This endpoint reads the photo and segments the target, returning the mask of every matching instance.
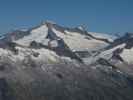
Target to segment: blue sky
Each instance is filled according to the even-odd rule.
[[[81,24],[85,24],[89,32],[90,31],[97,32],[110,33],[114,33],[121,32],[119,33],[129,32],[133,32],[133,0],[0,0],[0,32],[6,32],[11,31],[18,28],[22,28],[31,27],[37,25],[43,20],[51,20],[61,25],[68,26],[77,26]]]

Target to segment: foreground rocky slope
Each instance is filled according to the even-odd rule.
[[[60,26],[54,23],[49,22],[45,22],[38,26],[27,30],[18,30],[1,36],[0,43],[0,100],[132,100],[133,96],[133,79],[132,72],[133,74],[132,65],[132,53],[133,55],[132,46],[132,34],[128,33],[123,36],[119,38],[116,37],[98,33],[88,32],[81,27],[72,28],[68,28]]]
[[[105,71],[101,69],[93,69],[88,66],[83,65],[79,65],[75,66],[75,64],[58,64],[54,65],[35,66],[37,67],[28,66],[27,68],[21,68],[20,66],[16,65],[17,66],[11,65],[6,65],[6,68],[5,68],[0,81],[0,86],[1,86],[0,90],[1,96],[0,94],[1,100],[78,100],[128,100],[132,100],[133,96],[132,97],[133,87],[133,81],[130,77],[117,72],[116,70]],[[13,70],[8,70],[11,69]]]

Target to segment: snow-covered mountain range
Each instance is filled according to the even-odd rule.
[[[132,83],[132,78],[130,80],[129,75],[131,78],[133,74],[133,33],[126,33],[124,36],[118,37],[112,35],[100,33],[89,32],[82,27],[73,27],[75,28],[64,27],[52,22],[47,21],[35,27],[29,29],[23,30],[17,30],[0,36],[0,71],[7,68],[4,74],[0,73],[1,77],[3,76],[10,80],[14,79],[24,84],[28,82],[29,83],[36,82],[36,78],[37,79],[45,81],[43,74],[49,77],[44,77],[46,78],[50,81],[52,81],[47,78],[50,77],[50,79],[54,79],[54,77],[46,71],[48,70],[52,73],[56,72],[56,68],[61,71],[63,75],[67,76],[67,70],[70,75],[77,77],[75,70],[83,76],[88,78],[88,71],[90,80],[91,76],[102,85],[105,83],[101,83],[101,81],[105,81],[106,84],[104,85],[110,84],[115,86],[115,82],[119,82],[120,81],[125,82],[121,85],[126,84],[127,88],[128,86],[127,84]],[[60,74],[55,75],[62,80],[63,76]],[[96,100],[106,100],[108,99],[93,99]],[[132,100],[130,99],[118,99],[121,100]],[[109,82],[113,82],[108,84],[108,76],[109,78]],[[110,76],[110,73],[116,76]],[[69,100],[78,100],[72,98]],[[62,68],[66,69],[65,73]],[[58,83],[59,80],[55,79]],[[60,66],[59,69],[56,66]],[[120,79],[116,79],[117,76]],[[53,98],[48,100],[54,100]],[[82,86],[80,82],[78,83]],[[83,100],[88,100],[87,98]],[[24,100],[26,99],[21,99]],[[38,99],[41,100],[43,99]],[[60,100],[62,99],[57,99]],[[109,99],[110,100],[114,99]],[[55,65],[55,69],[54,68]]]
[[[32,56],[30,57],[37,60],[39,59],[43,60],[49,64],[48,59],[53,61],[54,62],[66,59],[70,61],[75,60],[88,63],[88,61],[90,65],[91,58],[94,61],[100,58],[109,59],[116,59],[120,61],[128,64],[132,64],[133,62],[132,55],[133,57],[132,42],[133,38],[132,34],[128,33],[123,36],[119,38],[116,37],[111,35],[104,34],[91,32],[87,32],[84,28],[80,27],[71,28],[65,27],[60,26],[52,22],[45,22],[38,26],[30,29],[24,30],[17,30],[13,32],[6,34],[0,41],[1,51],[1,55],[5,54],[8,55],[12,56],[11,58],[15,60],[24,60],[25,56]],[[37,57],[33,56],[35,52],[39,55]]]
[[[40,54],[37,59],[41,58],[41,54],[42,55],[47,57],[44,57],[53,60],[54,60],[54,57],[57,62],[59,58],[68,58],[80,60],[81,59],[80,55],[83,56],[89,56],[89,53],[93,52],[97,52],[97,51],[102,49],[106,47],[111,43],[113,42],[113,38],[110,36],[105,34],[101,34],[89,32],[78,27],[74,28],[68,28],[60,26],[54,23],[49,22],[45,22],[38,26],[27,30],[17,30],[13,32],[7,34],[0,40],[1,50],[2,51],[6,52],[15,57],[22,60],[22,57],[26,55],[22,53],[29,53],[31,56],[31,53],[35,52],[40,53]],[[13,52],[9,52],[12,50],[6,49],[5,51],[5,48],[10,48],[12,49],[14,48],[18,53],[17,55],[14,55]],[[15,46],[12,48],[13,47],[10,46]]]

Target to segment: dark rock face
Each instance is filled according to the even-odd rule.
[[[72,51],[67,45],[64,41],[65,40],[60,39],[59,41],[58,39],[59,46],[55,48],[52,48],[52,50],[56,52],[59,56],[63,56],[70,57],[72,59],[74,59],[80,62],[82,62],[82,58],[81,60],[80,57],[79,57],[73,52]]]
[[[113,52],[112,59],[120,60],[121,62],[125,62],[124,61],[120,55],[120,53],[124,50],[119,48],[117,49]]]

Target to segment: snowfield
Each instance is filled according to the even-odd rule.
[[[48,33],[48,29],[46,25],[43,25],[37,28],[32,30],[28,36],[24,36],[23,38],[16,41],[13,42],[15,42],[22,45],[26,46],[30,46],[28,45],[33,41],[39,42],[40,43],[44,43],[44,41],[47,41],[45,39]]]
[[[129,49],[124,49],[122,53],[120,55],[124,60],[126,62],[129,64],[133,64],[133,48]]]

